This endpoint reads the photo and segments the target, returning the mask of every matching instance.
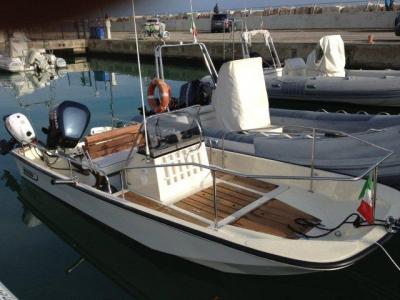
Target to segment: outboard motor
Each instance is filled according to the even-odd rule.
[[[56,149],[57,147],[66,148],[74,148],[82,137],[86,130],[90,119],[90,111],[85,105],[72,101],[64,101],[50,112],[49,117],[49,129],[44,128],[43,132],[48,135],[46,145],[48,149]]]
[[[211,103],[212,88],[210,83],[201,82],[200,80],[195,80],[185,84],[181,87],[179,99],[177,100],[176,109],[187,107],[195,105],[207,105]]]
[[[26,63],[30,66],[34,66],[34,67],[37,72],[41,72],[46,70],[50,67],[49,66],[47,59],[44,55],[45,51],[44,50],[36,49],[30,49],[26,58]]]
[[[14,114],[8,115],[3,118],[6,129],[11,136],[11,138],[9,141],[3,140],[0,141],[0,154],[4,155],[10,152],[14,148],[16,144],[25,145],[32,143],[36,141],[36,137],[35,132],[30,122],[26,116],[20,113],[16,113]]]

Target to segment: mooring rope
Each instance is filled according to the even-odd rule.
[[[391,256],[388,252],[383,246],[384,245],[382,245],[377,242],[375,242],[376,245],[380,247],[385,254],[390,260],[394,266],[395,266],[398,271],[400,271],[400,267],[399,266]]]

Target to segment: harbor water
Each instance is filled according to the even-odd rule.
[[[20,178],[14,161],[11,156],[0,156],[0,281],[20,299],[208,299],[212,300],[239,299],[400,299],[400,274],[380,249],[348,269],[339,271],[287,277],[267,277],[226,274],[203,267],[178,258],[151,250],[100,224]],[[40,140],[45,138],[40,128],[48,126],[48,111],[64,100],[73,100],[83,103],[90,109],[92,117],[89,127],[102,126],[118,126],[119,121],[130,120],[137,114],[140,103],[139,82],[136,65],[130,62],[91,58],[88,62],[84,60],[70,64],[70,70],[50,75],[46,78],[29,74],[16,75],[0,74],[0,116],[16,112],[24,113],[31,121]],[[183,64],[167,67],[165,75],[172,87],[174,96],[178,96],[180,86],[186,81],[202,77],[206,73],[199,66]],[[378,108],[307,105],[294,103],[271,103],[276,107],[336,111],[336,110],[398,113],[398,111]],[[385,246],[396,261],[400,262],[400,237],[396,236]],[[146,86],[154,76],[153,64],[143,64]],[[0,138],[9,138],[5,128],[0,125]]]

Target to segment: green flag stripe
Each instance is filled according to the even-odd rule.
[[[372,190],[372,177],[370,174],[369,176],[363,187],[359,196],[359,199],[363,198],[366,193],[366,191],[367,189]]]

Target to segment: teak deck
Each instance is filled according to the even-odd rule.
[[[299,232],[304,233],[308,232],[313,227],[307,227],[296,224],[295,219],[302,218],[314,222],[319,220],[314,217],[287,204],[277,199],[270,199],[270,200],[244,215],[230,224],[231,225],[259,232],[275,235],[281,237],[294,239],[298,238],[291,228]],[[217,193],[217,220],[220,221],[259,199],[266,193],[271,192],[279,186],[258,180],[252,179],[243,179],[235,176],[218,174]],[[213,188],[210,187],[178,202],[172,206],[166,206],[157,202],[138,195],[132,192],[126,192],[123,197],[127,200],[146,207],[204,227],[210,225],[177,209],[180,209],[201,217],[210,221],[214,221],[215,217],[214,208]]]
[[[156,202],[152,200],[136,194],[132,192],[128,192],[123,195],[124,199],[129,201],[143,206],[175,217],[207,228],[208,224],[203,222],[202,222],[195,218],[187,215],[183,213]]]

